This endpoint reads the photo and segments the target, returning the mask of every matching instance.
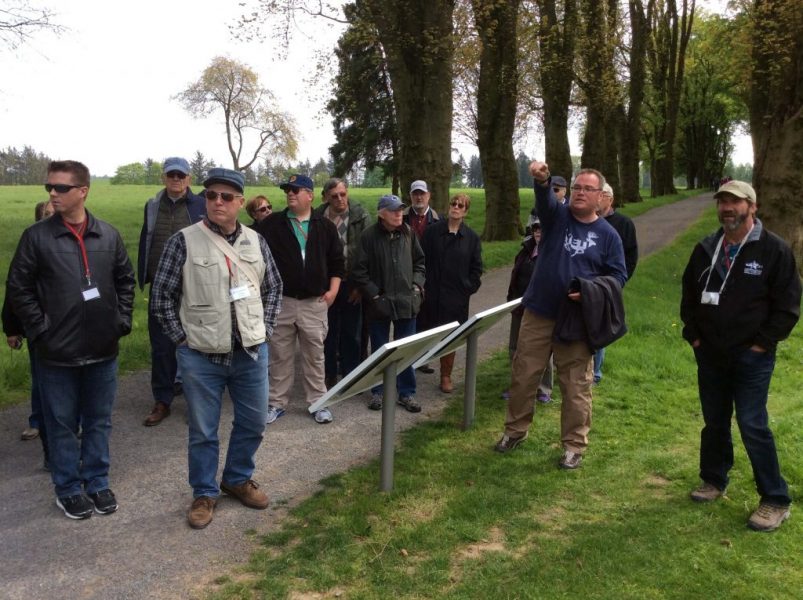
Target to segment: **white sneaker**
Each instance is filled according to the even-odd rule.
[[[314,416],[316,423],[323,424],[331,423],[333,420],[333,416],[331,412],[328,408],[322,408],[315,413]]]

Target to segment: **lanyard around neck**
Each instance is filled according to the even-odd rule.
[[[720,295],[723,291],[732,268],[736,261],[741,250],[744,246],[744,244],[753,229],[754,225],[753,225],[741,241],[736,253],[733,258],[729,263],[727,269],[726,274],[720,287],[719,291]],[[715,268],[718,260],[720,250],[724,245],[725,236],[724,232],[717,244],[704,289],[706,292],[710,281],[711,275]]]
[[[87,227],[87,219],[86,217],[77,229],[67,222],[63,221],[64,224],[76,239],[80,249],[83,263],[85,276],[87,284],[91,284],[91,276],[87,253],[83,238]]]

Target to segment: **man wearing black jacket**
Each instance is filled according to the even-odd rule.
[[[767,400],[769,386],[775,363],[777,343],[788,336],[800,317],[801,284],[792,250],[781,238],[766,230],[755,215],[757,207],[755,191],[748,183],[732,180],[721,186],[715,195],[719,220],[723,227],[696,245],[684,273],[680,316],[684,323],[683,336],[693,347],[698,368],[698,385],[704,423],[701,434],[700,461],[701,485],[690,494],[696,502],[712,501],[724,495],[734,458],[731,434],[731,419],[734,408],[741,436],[751,465],[760,499],[759,507],[749,518],[748,527],[761,531],[773,531],[788,517],[791,501],[787,485],[781,474],[773,435],[768,426]]]
[[[612,188],[607,182],[603,187],[599,203],[599,213],[618,233],[622,241],[628,280],[633,276],[638,260],[638,248],[635,225],[631,219],[625,215],[617,212],[613,209],[614,193]],[[602,347],[595,352],[593,367],[594,371],[593,378],[595,384],[600,382],[602,378],[602,367],[606,349]]]
[[[256,229],[267,241],[283,281],[282,307],[270,345],[271,365],[269,372],[269,401],[267,425],[285,414],[294,380],[294,363],[296,340],[300,343],[304,395],[308,404],[312,404],[326,392],[324,354],[324,343],[328,329],[327,311],[336,298],[345,270],[345,262],[342,244],[335,225],[327,218],[312,211],[313,183],[309,176],[293,175],[279,187],[287,194],[287,209],[272,214],[257,225]],[[331,422],[333,418],[329,408],[323,408],[313,415],[316,422],[322,424]]]
[[[55,211],[54,216],[34,224],[23,233],[10,267],[7,289],[14,313],[18,316],[37,355],[37,371],[48,438],[51,475],[59,506],[70,519],[86,519],[94,513],[109,514],[117,510],[117,501],[109,486],[109,439],[113,401],[116,394],[118,339],[131,331],[135,280],[133,270],[120,235],[112,226],[96,218],[84,208],[91,180],[86,166],[76,161],[53,161],[48,168],[46,188]],[[78,437],[79,422],[84,433]]]

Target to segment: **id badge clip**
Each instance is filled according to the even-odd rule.
[[[243,285],[230,288],[230,296],[232,301],[248,298],[251,294],[249,289],[247,285]]]
[[[701,295],[701,304],[705,305],[709,305],[718,306],[719,302],[720,296],[719,292],[713,292],[703,291]]]

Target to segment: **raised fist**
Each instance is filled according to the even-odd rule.
[[[533,177],[536,182],[542,184],[546,182],[550,175],[547,163],[536,161],[530,163],[529,169],[530,173]]]

